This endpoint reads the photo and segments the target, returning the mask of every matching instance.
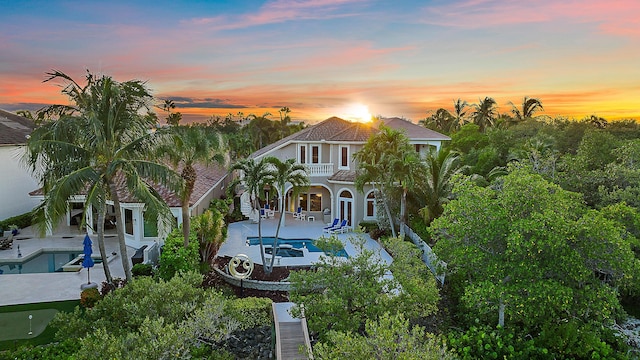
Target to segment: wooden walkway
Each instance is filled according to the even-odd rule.
[[[276,334],[276,359],[284,360],[305,359],[313,359],[307,325],[305,318],[293,318],[288,311],[294,306],[294,303],[289,302],[285,303],[272,303],[272,307]]]

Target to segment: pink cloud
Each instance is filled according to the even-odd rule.
[[[268,24],[280,23],[293,20],[300,21],[300,20],[321,19],[355,16],[355,14],[340,11],[344,6],[367,1],[368,0],[275,0],[277,1],[268,2],[255,13],[249,13],[234,17],[221,16],[202,18],[197,18],[189,20],[190,23],[199,26],[206,25],[210,26],[213,30],[226,30],[243,28]]]
[[[495,0],[468,0],[453,4],[449,3],[439,6],[428,6],[424,8],[424,22],[437,25],[467,28],[479,28],[501,26],[516,24],[556,22],[567,25],[571,23],[595,23],[599,31],[607,34],[640,37],[640,23],[638,15],[640,11],[640,2],[633,0],[614,0],[610,1],[594,0],[571,0],[567,1],[545,0],[530,2],[507,2]]]

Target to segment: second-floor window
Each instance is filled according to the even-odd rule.
[[[301,145],[300,147],[299,154],[299,163],[304,164],[306,163],[306,147],[305,145]]]
[[[340,149],[340,168],[349,168],[349,147],[347,146],[341,146]]]
[[[312,152],[311,157],[311,163],[313,164],[317,164],[320,162],[319,155],[319,146],[315,145],[314,145],[312,146],[311,147]]]

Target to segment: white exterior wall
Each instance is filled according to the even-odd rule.
[[[0,146],[0,220],[25,213],[31,210],[39,204],[39,200],[30,197],[28,193],[39,188],[39,184],[21,162],[21,158],[24,151],[24,146]]]

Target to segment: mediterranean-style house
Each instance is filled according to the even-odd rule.
[[[447,136],[399,118],[382,119],[379,123],[368,123],[352,122],[336,117],[332,117],[317,124],[308,127],[261,149],[250,155],[255,159],[271,156],[284,160],[294,158],[299,163],[307,166],[310,177],[310,187],[304,192],[293,198],[291,185],[286,190],[285,211],[292,213],[297,212],[299,208],[308,218],[328,222],[335,218],[347,221],[349,226],[357,226],[362,220],[376,220],[376,204],[372,186],[365,186],[364,193],[358,193],[354,184],[358,164],[354,160],[352,155],[361,149],[371,135],[377,132],[380,124],[404,132],[419,153],[424,155],[430,147],[441,148],[443,142],[451,139]],[[266,196],[272,209],[278,204],[276,192]],[[249,204],[249,194],[245,193],[241,196],[241,204]],[[251,212],[244,213],[251,218]]]
[[[129,247],[140,248],[145,245],[163,244],[169,229],[162,228],[156,218],[150,218],[145,215],[145,204],[138,201],[121,185],[118,189],[122,214],[125,225],[125,242]],[[218,165],[211,165],[193,164],[198,176],[197,176],[193,192],[190,198],[189,206],[190,216],[196,216],[202,214],[209,206],[212,200],[224,197],[225,189],[228,184],[228,174],[226,168]],[[98,213],[92,208],[84,209],[85,194],[79,194],[70,198],[68,202],[68,211],[65,219],[51,230],[48,235],[52,235],[58,228],[74,228],[93,236]],[[155,185],[154,189],[158,192],[169,207],[178,225],[182,224],[182,214],[180,198],[174,192],[163,186]],[[108,208],[105,224],[105,229],[114,228],[115,222],[115,209],[112,203]],[[41,201],[44,197],[41,188],[30,193],[32,197]],[[83,217],[87,226],[80,229]]]
[[[31,174],[28,168],[23,164],[21,159],[25,152],[25,144],[34,127],[34,123],[29,119],[25,118],[4,110],[0,110],[0,220],[2,220],[31,211],[39,202],[28,195],[29,192],[38,186],[38,182]]]

